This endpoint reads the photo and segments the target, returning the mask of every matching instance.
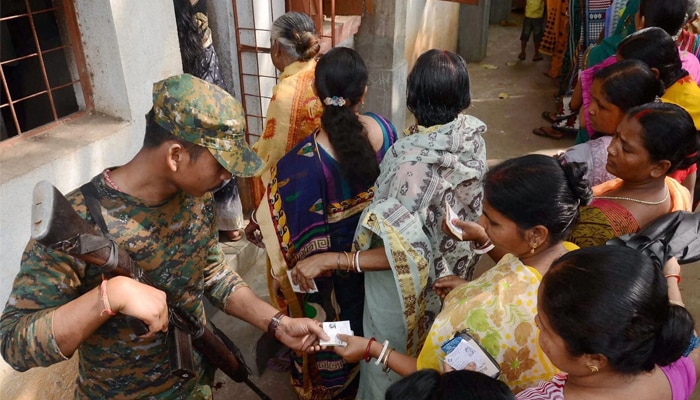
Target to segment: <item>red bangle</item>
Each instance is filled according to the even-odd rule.
[[[678,274],[667,274],[666,273],[665,278],[669,279],[667,278],[673,277],[677,279],[677,284],[680,284],[681,280],[681,276]]]
[[[365,362],[369,363],[371,360],[370,350],[372,342],[376,341],[375,337],[371,337],[368,342],[368,345],[367,345],[364,358]]]

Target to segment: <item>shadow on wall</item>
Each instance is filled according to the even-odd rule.
[[[434,48],[453,51],[457,51],[457,45],[460,4],[455,2],[432,0],[409,0],[407,4],[405,56],[410,71],[415,61],[423,52]]]
[[[16,371],[0,358],[0,399],[25,400],[61,400],[73,398],[74,389],[78,371],[78,358],[77,354],[69,360],[47,367],[37,367],[21,373]]]

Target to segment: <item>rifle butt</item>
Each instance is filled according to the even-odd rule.
[[[202,334],[198,338],[194,338],[192,342],[195,348],[201,352],[210,363],[218,368],[236,382],[243,382],[248,378],[248,373],[235,356],[228,348],[224,342],[209,329],[205,327]]]
[[[50,246],[63,240],[74,237],[82,233],[96,233],[95,229],[76,213],[72,206],[60,191],[47,181],[43,180],[36,184],[33,191],[33,198],[31,216],[32,223],[31,228],[31,237],[43,245]]]

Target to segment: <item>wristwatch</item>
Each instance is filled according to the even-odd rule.
[[[272,317],[268,326],[267,331],[269,335],[270,335],[274,338],[278,327],[281,321],[281,320],[285,315],[284,313],[280,311]]]

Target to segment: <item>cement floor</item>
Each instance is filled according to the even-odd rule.
[[[574,136],[566,136],[560,141],[533,135],[531,129],[547,124],[541,117],[542,110],[555,111],[554,97],[559,83],[543,74],[549,69],[549,56],[539,62],[530,61],[533,54],[531,43],[528,47],[528,57],[526,61],[518,61],[517,56],[520,51],[519,37],[522,14],[512,14],[512,19],[518,26],[506,27],[492,25],[489,30],[488,56],[479,63],[469,63],[469,69],[472,87],[472,104],[467,112],[481,119],[489,128],[485,135],[488,159],[505,159],[533,152],[552,154],[573,144]],[[251,377],[272,399],[283,400],[296,398],[290,387],[288,373],[266,369],[261,375]],[[700,279],[700,263],[684,265],[682,290],[687,308],[696,316],[700,316],[700,291],[697,284]],[[216,399],[230,399],[251,400],[259,398],[243,384],[237,384],[224,377],[218,377],[219,386],[215,393]],[[264,264],[258,259],[255,265],[245,277],[260,281],[260,274],[264,269]],[[479,264],[480,272],[494,264],[489,260]],[[252,338],[241,338],[252,343],[259,337],[259,333],[251,332]],[[267,297],[266,287],[257,285],[259,295]],[[700,400],[700,393],[690,399]],[[249,364],[254,364],[253,360],[248,360]]]

